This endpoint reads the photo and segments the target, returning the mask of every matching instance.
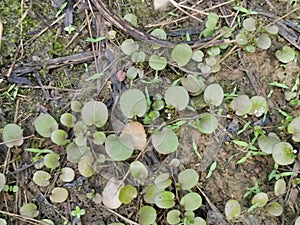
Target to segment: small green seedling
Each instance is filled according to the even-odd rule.
[[[15,185],[4,185],[3,190],[3,191],[7,192],[11,192],[16,193],[19,191],[19,186]]]
[[[68,32],[69,35],[74,31],[77,29],[72,25],[70,23],[68,26],[64,28],[64,31]]]
[[[81,218],[81,216],[85,215],[85,210],[80,208],[79,206],[75,206],[77,207],[75,209],[71,211],[71,215],[77,218]]]
[[[258,182],[256,181],[254,186],[246,189],[249,190],[244,194],[243,199],[247,198],[250,194],[254,193],[256,194],[261,192],[261,191],[258,185]]]

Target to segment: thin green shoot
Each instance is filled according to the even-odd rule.
[[[212,174],[216,168],[217,167],[217,163],[215,160],[211,165],[208,173],[206,177],[206,179],[207,179],[212,176]]]
[[[198,150],[198,147],[195,140],[193,138],[192,142],[192,146],[195,153],[197,155],[199,159],[202,159],[202,157]]]
[[[276,82],[271,82],[273,83],[268,83],[269,86],[272,86],[280,88],[286,89],[290,88],[288,86],[282,83]]]
[[[239,135],[246,131],[250,126],[251,125],[251,121],[250,121],[246,123],[241,130],[238,131],[237,135]]]
[[[32,148],[28,148],[24,150],[26,150],[26,151],[34,153],[37,153],[37,155],[43,154],[47,154],[54,153],[52,150],[46,149],[42,149]]]
[[[55,18],[57,18],[67,6],[68,4],[68,2],[67,1],[63,3],[58,11],[55,16]]]
[[[247,188],[247,192],[244,194],[243,199],[247,198],[250,194],[256,194],[261,192],[261,191],[258,185],[258,182],[256,181],[254,186],[249,188]]]

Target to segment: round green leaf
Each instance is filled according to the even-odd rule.
[[[56,130],[58,129],[58,124],[54,118],[51,115],[42,113],[35,119],[34,126],[37,132],[43,137],[47,137],[47,138],[51,137],[51,133]]]
[[[170,178],[170,174],[168,173],[163,173],[159,175],[155,178],[154,182],[156,187],[163,190],[168,187],[172,184],[172,180]]]
[[[167,213],[167,222],[172,225],[174,225],[180,223],[180,214],[181,214],[179,210],[174,209],[172,210]]]
[[[197,193],[193,192],[191,192],[182,197],[180,201],[180,204],[184,207],[185,211],[193,211],[199,208],[202,204],[202,200],[201,196]]]
[[[239,202],[236,200],[232,199],[228,201],[227,202],[225,206],[225,214],[227,219],[230,220],[231,220],[240,216],[241,210],[241,208]]]
[[[194,221],[193,223],[190,223],[190,225],[207,225],[206,221],[202,218],[200,217],[196,217],[195,216]]]
[[[205,87],[203,80],[198,79],[196,75],[189,74],[186,78],[182,78],[181,81],[182,84],[185,89],[193,96],[195,96],[200,94],[204,91]]]
[[[20,215],[23,216],[31,218],[34,218],[38,216],[39,215],[39,211],[37,210],[37,206],[33,203],[27,203],[29,204],[24,204],[20,209]]]
[[[287,186],[285,181],[284,179],[280,179],[278,180],[277,180],[274,186],[274,194],[277,196],[284,194],[286,191],[286,186]]]
[[[145,165],[139,161],[133,161],[130,165],[130,166],[129,170],[132,177],[140,184],[144,184],[147,179],[148,175],[148,171]]]
[[[272,154],[274,161],[280,165],[288,165],[293,163],[295,159],[295,156],[293,152],[293,148],[290,143],[284,142],[279,142],[273,146]]]
[[[73,163],[78,163],[81,157],[85,155],[86,153],[90,151],[90,148],[89,148],[85,146],[77,146],[76,144],[72,143],[71,143],[67,145],[66,150],[68,162],[69,161]]]
[[[19,126],[16,124],[8,124],[4,126],[3,131],[3,135],[2,133],[3,140],[5,143],[7,147],[20,146],[23,144],[23,131],[20,126]]]
[[[156,55],[151,55],[149,59],[149,66],[153,69],[157,71],[159,71],[165,69],[165,68],[167,64],[167,59],[164,57],[160,57]]]
[[[120,106],[121,110],[125,117],[130,118],[137,116],[141,117],[146,113],[147,107],[147,102],[144,93],[137,89],[131,89],[126,91],[121,95],[120,100]]]
[[[124,134],[123,134],[119,137],[118,138],[115,134],[111,134],[106,138],[105,147],[106,152],[109,156],[112,159],[118,161],[122,161],[127,159],[130,158],[133,152],[134,148],[134,143],[130,135]]]
[[[266,193],[262,192],[255,194],[251,201],[252,205],[258,204],[258,207],[262,207],[265,206],[268,201],[268,195]]]
[[[143,191],[144,193],[144,200],[146,203],[153,204],[155,203],[155,198],[156,194],[162,191],[162,189],[159,189],[159,188],[155,186],[157,185],[149,184],[151,185],[147,185],[144,189]]]
[[[146,54],[144,52],[140,51],[138,52],[136,52],[132,53],[131,58],[132,62],[136,63],[140,62],[144,62],[146,57]]]
[[[42,219],[39,223],[39,225],[55,225],[53,221],[48,219]]]
[[[5,220],[1,218],[0,219],[0,225],[7,225],[7,224],[6,220]]]
[[[78,165],[78,169],[81,175],[85,177],[91,177],[95,172],[93,164],[94,163],[94,159],[91,153],[87,154],[86,154],[79,159]]]
[[[265,50],[269,48],[271,45],[271,39],[267,34],[264,34],[260,35],[258,38],[257,36],[256,42],[256,46],[260,48]]]
[[[93,135],[94,141],[93,139],[94,144],[99,145],[100,145],[104,144],[106,137],[105,133],[101,131],[96,131]]]
[[[60,118],[60,122],[64,125],[68,127],[74,127],[76,121],[76,117],[73,114],[69,113],[65,113],[63,114],[62,114]]]
[[[125,20],[134,26],[137,27],[138,23],[137,25],[137,16],[131,13],[127,14],[124,16],[124,18]]]
[[[247,35],[245,33],[241,32],[237,34],[236,37],[236,41],[238,45],[243,46],[247,44],[248,42]]]
[[[211,72],[211,68],[205,63],[199,63],[197,66],[198,69],[200,69],[201,73],[205,75],[210,73]]]
[[[190,60],[192,58],[193,52],[191,48],[188,44],[177,44],[172,51],[171,56],[174,61],[178,64],[178,66],[182,67],[186,65]]]
[[[194,51],[192,55],[192,59],[197,62],[202,62],[204,55],[204,53],[200,50],[196,50],[198,51]]]
[[[292,48],[288,46],[285,46],[281,49],[283,50],[277,50],[275,53],[275,55],[278,60],[283,63],[288,63],[293,61],[296,55],[296,54],[293,48]]]
[[[204,92],[204,99],[206,103],[211,104],[215,106],[220,106],[222,103],[224,98],[224,94],[223,89],[219,84],[211,84],[207,86]]]
[[[248,31],[255,31],[256,29],[256,20],[251,17],[248,18],[243,21],[243,28]]]
[[[60,187],[55,187],[52,191],[50,197],[51,202],[54,203],[61,203],[67,200],[69,194],[67,190],[67,189]]]
[[[177,109],[179,110],[183,110],[187,107],[189,100],[189,96],[187,91],[184,87],[178,86],[172,86],[168,88],[164,96],[164,98],[167,104],[169,104],[173,106]]]
[[[163,191],[157,194],[156,193],[155,199],[155,203],[159,208],[166,209],[172,208],[175,204],[174,197],[175,199],[175,195],[172,192],[168,191]]]
[[[43,159],[44,163],[44,164],[47,168],[51,169],[55,169],[55,168],[59,167],[60,163],[59,161],[60,157],[57,153],[51,153],[46,155],[45,154],[44,161]]]
[[[265,27],[266,31],[270,34],[274,34],[274,35],[278,33],[279,29],[276,25],[268,25],[266,26]]]
[[[82,106],[83,106],[81,102],[74,100],[76,101],[72,101],[71,104],[71,110],[74,112],[81,112]]]
[[[154,132],[152,135],[152,144],[156,150],[158,152],[162,154],[168,154],[173,152],[176,151],[179,144],[177,135],[174,132],[174,131],[167,127],[165,127],[160,131]]]
[[[103,127],[107,121],[108,117],[108,112],[107,108],[105,104],[99,101],[92,101],[85,103],[81,111],[82,120],[86,125],[91,126],[89,125],[94,125],[97,127]]]
[[[252,102],[247,95],[241,95],[232,100],[231,105],[232,109],[235,111],[236,115],[241,116],[245,115],[250,112],[250,111],[252,108]]]
[[[198,173],[193,169],[185,169],[185,170],[180,172],[178,176],[178,180],[180,184],[181,189],[186,190],[188,190],[192,188],[198,183],[199,177]]]
[[[33,176],[33,182],[39,186],[44,187],[49,185],[50,183],[49,178],[50,180],[51,176],[48,172],[42,171],[36,171]]]
[[[273,149],[273,146],[281,141],[279,137],[274,133],[271,133],[267,136],[263,135],[259,136],[258,141],[258,145],[263,152],[269,154],[271,154]]]
[[[56,130],[54,130],[51,134],[51,141],[59,146],[65,145],[67,142],[68,133],[63,130],[59,129]]]
[[[296,142],[300,142],[300,117],[297,117],[293,119],[288,126],[288,133],[293,134],[292,139]]]
[[[267,102],[265,98],[261,96],[254,96],[250,99],[252,103],[252,105],[251,109],[249,113],[251,115],[256,115],[254,116],[259,117],[262,116],[266,111],[267,113],[268,106]]]
[[[137,51],[139,47],[138,44],[135,43],[134,40],[130,39],[126,39],[121,45],[121,49],[123,53],[127,55],[131,55],[133,52]]]
[[[139,224],[144,225],[149,225],[154,223],[156,219],[157,215],[156,210],[151,206],[144,206],[140,208],[139,213]]]
[[[283,207],[279,204],[281,203],[275,202],[272,203],[266,206],[266,208],[267,212],[271,214],[273,216],[280,216],[283,212]]]
[[[200,119],[195,121],[197,129],[202,133],[207,134],[211,134],[217,129],[218,125],[218,121],[216,117],[213,114],[209,113],[203,113],[200,115]]]
[[[151,33],[151,35],[160,39],[165,40],[167,39],[167,35],[165,31],[164,30],[160,28],[158,28],[154,29]]]
[[[4,186],[6,183],[6,178],[4,174],[2,173],[0,173],[0,192],[3,190]]]
[[[134,80],[138,74],[138,68],[137,68],[133,66],[129,67],[126,73],[126,77],[130,80]]]
[[[134,198],[137,196],[137,190],[134,186],[130,185],[125,185],[127,186],[122,187],[119,194],[119,200],[124,204],[129,204],[132,200]]]
[[[65,167],[61,169],[61,173],[59,177],[61,181],[62,180],[64,182],[70,182],[74,180],[75,174],[74,170],[71,168],[69,167]]]

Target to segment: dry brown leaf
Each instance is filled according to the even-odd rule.
[[[119,195],[121,187],[125,185],[121,182],[123,181],[116,180],[115,178],[111,178],[106,185],[103,190],[102,195],[102,201],[104,205],[108,208],[112,209],[116,209],[120,207],[122,204],[119,199]]]
[[[137,150],[141,150],[144,148],[147,141],[147,136],[145,132],[144,126],[141,123],[134,121],[125,125],[122,132],[123,133],[131,135],[132,138],[134,142],[134,148]]]

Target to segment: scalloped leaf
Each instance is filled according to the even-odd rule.
[[[269,47],[270,49],[271,43],[272,45],[271,38],[268,36],[270,35],[264,34],[260,35],[258,38],[257,36],[256,42],[256,46],[264,50],[268,49]]]
[[[67,145],[66,150],[68,162],[69,161],[73,163],[78,163],[81,157],[83,157],[86,153],[90,151],[90,148],[86,146],[78,146],[74,143],[71,143]]]
[[[70,182],[74,180],[75,174],[74,170],[72,168],[68,167],[65,167],[61,169],[61,173],[59,177],[59,179],[63,181],[64,182]]]
[[[217,119],[213,114],[209,113],[204,113],[200,114],[200,119],[196,120],[195,123],[196,126],[198,130],[202,133],[207,134],[211,134],[218,128],[218,124],[219,124]]]
[[[273,146],[272,153],[272,154],[274,161],[280,165],[288,165],[293,163],[295,159],[295,155],[293,152],[293,146],[290,144],[286,142],[279,142]]]
[[[119,200],[124,204],[129,204],[132,200],[133,199],[137,196],[137,190],[134,186],[130,185],[125,185],[127,186],[122,187],[119,194]]]
[[[172,184],[172,180],[170,178],[170,174],[168,173],[163,173],[159,175],[155,178],[154,183],[157,188],[163,190],[168,187]]]
[[[168,154],[176,151],[179,144],[178,138],[174,131],[167,127],[165,127],[160,131],[154,132],[152,135],[152,144],[157,152],[161,153],[162,154]]]
[[[180,223],[180,214],[181,214],[179,210],[175,209],[172,210],[167,213],[167,221],[170,225],[174,225]]]
[[[28,204],[24,204],[20,209],[20,215],[23,216],[31,218],[35,218],[39,215],[39,211],[37,210],[37,206],[33,203],[26,203]]]
[[[258,207],[264,207],[268,201],[268,195],[266,193],[262,192],[255,194],[252,199],[251,201],[252,205],[258,204]]]
[[[293,134],[292,139],[296,142],[300,142],[300,117],[297,117],[293,119],[288,126],[288,133]]]
[[[186,78],[182,78],[181,81],[181,82],[183,86],[192,96],[196,96],[200,94],[204,91],[205,87],[203,80],[200,80],[196,75],[188,74]]]
[[[157,206],[162,209],[168,209],[174,207],[175,203],[174,199],[175,197],[175,196],[172,192],[168,191],[163,191],[157,194],[156,194],[155,198],[155,202],[156,206]]]
[[[93,135],[93,140],[94,144],[99,145],[103,145],[105,143],[106,137],[105,133],[101,131],[96,131]]]
[[[137,45],[134,40],[130,39],[126,39],[121,45],[121,49],[123,53],[127,55],[131,55],[131,54],[139,49],[138,43]]]
[[[228,200],[225,206],[225,214],[227,219],[230,220],[231,220],[240,216],[241,212],[241,207],[238,201],[234,199],[230,199],[229,202]]]
[[[204,92],[204,99],[206,103],[216,106],[220,106],[222,103],[224,98],[224,94],[223,89],[219,84],[211,84],[207,86]]]
[[[55,187],[52,191],[49,198],[50,198],[51,202],[54,203],[61,203],[67,200],[69,194],[67,190],[67,189],[60,187]]]
[[[73,114],[69,113],[65,113],[61,115],[60,120],[60,121],[63,125],[71,128],[74,127],[74,126],[76,122],[76,118]]]
[[[269,133],[269,135],[267,136],[263,135],[259,136],[258,141],[258,145],[263,152],[268,154],[272,154],[273,146],[281,141],[279,137],[274,133]]]
[[[51,141],[59,146],[65,145],[67,144],[67,140],[68,134],[64,130],[58,129],[56,130],[54,130],[51,134]]]
[[[251,115],[256,115],[254,116],[259,117],[261,116],[265,113],[266,113],[268,109],[268,105],[266,99],[264,97],[260,96],[254,96],[250,99],[252,103],[252,105],[251,109],[249,113]]]
[[[41,113],[35,120],[34,125],[35,129],[42,137],[46,137],[47,138],[51,137],[52,132],[58,129],[58,124],[54,118],[49,114],[47,114]]]
[[[185,190],[189,190],[191,189],[198,183],[199,177],[198,173],[193,169],[186,169],[182,171],[178,174],[178,181],[180,184],[181,189]]]
[[[266,208],[267,212],[273,216],[277,216],[276,217],[281,215],[283,212],[283,208],[280,203],[276,202],[272,202],[272,203],[267,205]]]
[[[59,167],[60,163],[59,161],[60,157],[57,153],[49,153],[51,154],[46,154],[43,160],[45,166],[50,169],[54,169],[58,167]]]
[[[24,142],[23,137],[23,131],[19,125],[11,123],[4,126],[3,131],[2,137],[7,147],[21,146],[23,143]]]
[[[99,128],[104,126],[106,124],[108,117],[108,112],[107,108],[105,104],[99,101],[92,101],[85,103],[81,111],[81,114],[82,120],[85,124],[89,126],[94,125]]]
[[[249,97],[246,95],[241,95],[232,100],[231,105],[232,109],[234,110],[236,115],[241,116],[248,114],[251,110],[252,108],[252,104],[253,104]]]
[[[156,55],[151,55],[149,59],[149,66],[153,69],[157,71],[164,70],[167,65],[167,59],[164,57],[160,57]]]
[[[124,18],[125,20],[134,26],[137,27],[138,23],[137,21],[137,17],[136,15],[132,13],[129,13],[125,15]]]
[[[86,154],[82,157],[80,159],[78,163],[78,169],[81,175],[85,177],[91,177],[95,172],[93,164],[94,163],[94,159],[91,153],[87,154]]]
[[[243,21],[243,28],[246,30],[251,32],[256,30],[256,24],[257,22],[254,18],[250,17],[246,19]]]
[[[36,171],[33,176],[33,182],[39,186],[44,187],[48,186],[50,183],[49,178],[50,180],[51,176],[48,172],[43,171],[39,170],[41,171]]]
[[[281,49],[283,50],[277,50],[275,53],[275,55],[278,60],[283,63],[288,63],[293,61],[296,55],[296,54],[293,48],[292,48],[288,46],[285,46]]]
[[[144,225],[149,225],[153,224],[156,220],[157,214],[155,209],[151,206],[144,206],[140,208],[139,213],[139,224]]]
[[[148,171],[146,167],[142,162],[138,161],[133,161],[130,165],[129,171],[132,177],[140,184],[144,184],[148,177]]]
[[[182,67],[186,65],[190,60],[192,58],[193,52],[191,48],[188,44],[177,44],[172,51],[171,56],[174,61],[178,64],[178,66]]]
[[[280,179],[278,180],[277,180],[274,186],[274,194],[277,196],[284,194],[286,191],[286,187],[287,187],[286,183],[284,179]]]
[[[105,147],[106,152],[111,159],[118,161],[122,161],[127,159],[130,158],[133,153],[134,147],[134,143],[130,135],[126,134],[121,134],[121,136],[119,137],[114,134],[111,134],[106,138]]]
[[[180,205],[182,205],[184,207],[185,211],[193,211],[198,209],[202,204],[202,200],[201,196],[198,193],[192,192],[183,196],[180,201]]]
[[[144,93],[137,89],[129,89],[122,94],[120,98],[120,107],[122,112],[126,118],[134,118],[132,117],[137,116],[141,117],[146,113],[147,109],[147,102]]]
[[[187,106],[189,102],[189,95],[187,91],[184,87],[178,86],[172,86],[168,88],[164,96],[164,98],[167,104],[171,105],[177,109],[180,110],[184,110]]]

